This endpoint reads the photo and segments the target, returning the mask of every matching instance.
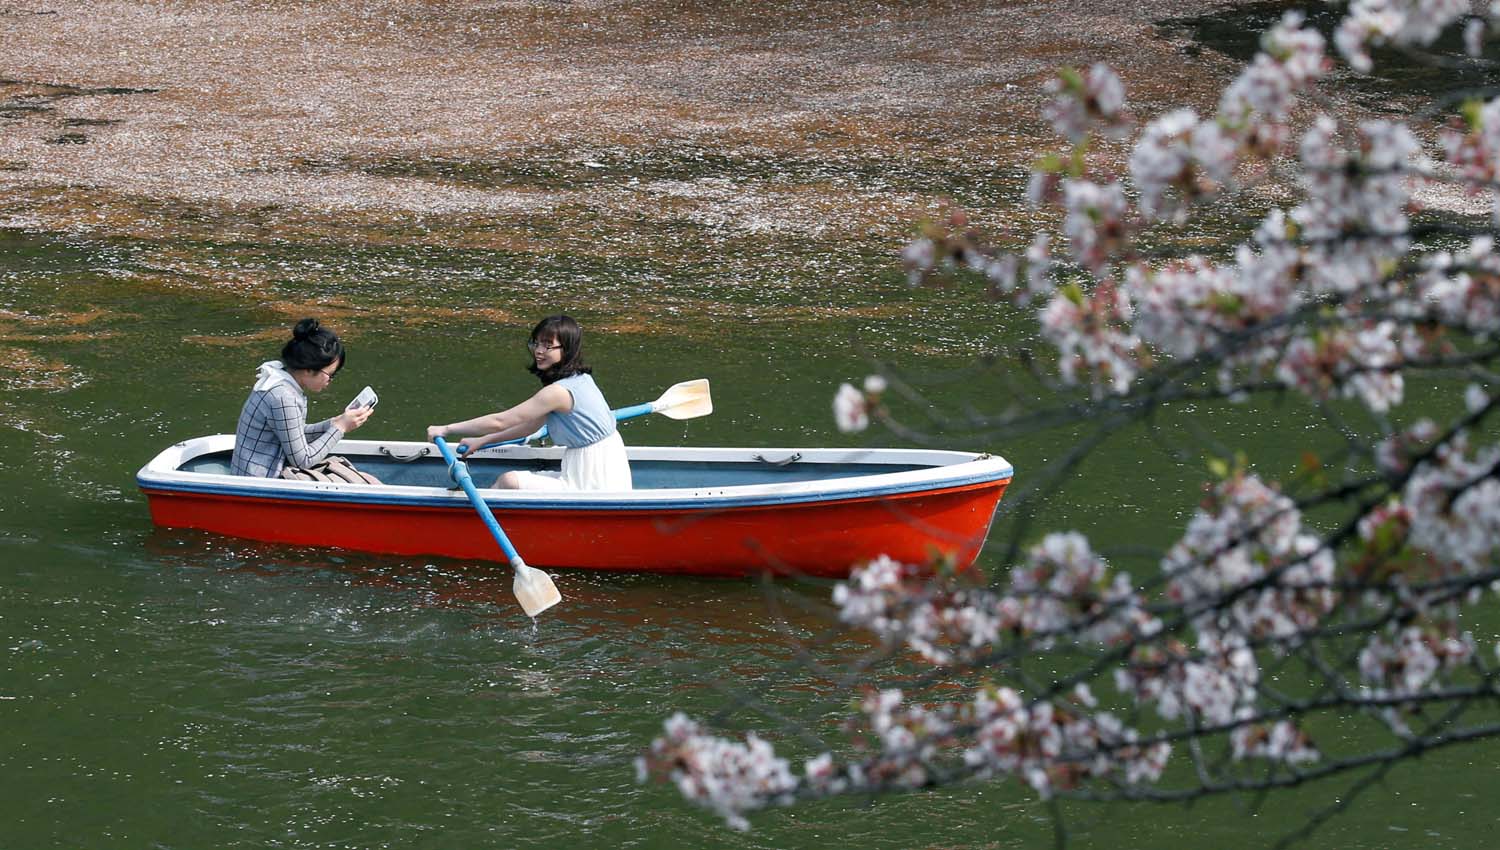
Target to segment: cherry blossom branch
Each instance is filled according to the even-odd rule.
[[[1409,126],[1389,120],[1347,122],[1317,89],[1331,67],[1322,37],[1291,12],[1262,37],[1261,51],[1224,91],[1211,115],[1178,108],[1136,124],[1119,78],[1103,65],[1058,74],[1043,113],[1067,146],[1038,160],[1026,196],[1049,227],[1019,250],[994,246],[953,210],[901,252],[914,285],[975,274],[995,301],[1035,315],[1047,355],[1018,352],[1019,373],[1046,392],[1047,402],[905,423],[900,405],[928,407],[920,390],[891,367],[837,391],[834,421],[851,433],[877,423],[901,438],[928,443],[957,425],[1002,436],[1085,424],[1075,443],[1006,503],[1013,516],[1004,573],[983,587],[976,576],[878,558],[857,568],[832,594],[839,621],[876,638],[837,681],[860,689],[837,752],[780,726],[816,753],[797,774],[767,739],[727,740],[676,714],[638,766],[744,829],[753,810],[826,795],[910,790],[970,779],[1014,778],[1049,803],[1059,844],[1067,839],[1058,798],[1184,801],[1227,792],[1257,795],[1398,761],[1500,732],[1500,726],[1463,722],[1471,707],[1500,701],[1499,674],[1464,627],[1465,614],[1500,588],[1500,448],[1481,427],[1498,407],[1494,376],[1500,361],[1500,265],[1495,222],[1412,222],[1420,183],[1456,185],[1500,200],[1500,99],[1478,91],[1437,135],[1443,159],[1435,166]],[[1140,423],[1160,443],[1159,422],[1189,402],[1256,399],[1303,400],[1342,441],[1335,474],[1314,459],[1294,498],[1221,446],[1202,500],[1166,551],[1129,550],[1134,579],[1078,532],[1056,531],[1025,545],[1038,514],[1029,505],[1055,491],[1120,428]],[[1459,0],[1354,0],[1333,36],[1338,53],[1359,73],[1371,69],[1371,48],[1424,49],[1448,26],[1462,26],[1469,55],[1500,27],[1500,3],[1475,16]],[[1170,228],[1234,201],[1247,186],[1296,183],[1297,204],[1265,211],[1251,235],[1212,256],[1177,254]],[[1469,380],[1462,414],[1404,423],[1405,383],[1414,376]],[[1400,743],[1318,746],[1305,729],[1311,717],[1350,715]],[[1106,142],[1134,135],[1117,175]],[[1330,806],[1283,840],[1305,838],[1339,808]],[[1118,694],[1103,706],[1093,687],[1112,680]],[[1163,778],[1174,757],[1188,768],[1175,784]],[[1218,443],[1208,428],[1188,422],[1202,446]]]

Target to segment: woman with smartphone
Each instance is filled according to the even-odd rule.
[[[324,459],[346,432],[359,428],[374,408],[353,406],[335,417],[310,425],[306,423],[307,393],[324,391],[345,363],[345,350],[335,333],[321,326],[316,318],[306,318],[297,323],[290,339],[282,348],[280,359],[265,362],[258,367],[256,381],[240,412],[231,464],[231,474],[278,478],[287,465],[306,468]]]

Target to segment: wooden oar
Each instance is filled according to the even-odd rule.
[[[618,409],[612,411],[616,420],[621,421],[653,413],[660,413],[669,418],[681,420],[700,417],[712,413],[713,408],[708,379],[696,379],[676,384],[669,388],[655,401]],[[549,433],[545,424],[541,429],[525,437],[489,444],[481,448],[503,445],[523,444],[542,439]]]
[[[464,462],[459,461],[443,437],[435,437],[434,442],[447,463],[450,474],[462,488],[514,569],[513,593],[526,614],[533,617],[560,601],[561,597],[550,576],[543,571],[526,565],[478,492]]]

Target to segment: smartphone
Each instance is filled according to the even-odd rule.
[[[378,396],[370,386],[366,386],[360,392],[346,407],[351,410],[366,407],[371,408],[375,407],[378,402]]]

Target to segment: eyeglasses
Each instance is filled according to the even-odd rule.
[[[336,377],[337,369],[332,372],[321,370],[315,370],[320,374],[326,377],[330,382]]]
[[[554,343],[550,345],[534,340],[527,343],[527,347],[534,352],[555,350],[564,347],[560,344]]]

